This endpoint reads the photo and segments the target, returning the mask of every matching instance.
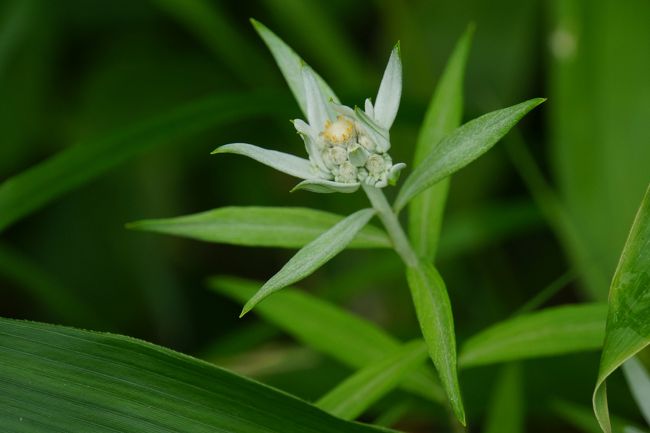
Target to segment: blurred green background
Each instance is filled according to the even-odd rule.
[[[288,194],[294,180],[242,157],[208,155],[217,145],[239,141],[299,154],[305,150],[288,120],[301,115],[272,59],[248,22],[250,16],[262,21],[298,51],[351,106],[374,94],[393,43],[401,39],[405,86],[401,108],[391,134],[394,160],[410,162],[418,129],[431,94],[457,38],[471,21],[477,25],[466,78],[466,119],[537,96],[549,97],[548,103],[528,117],[500,146],[453,177],[438,264],[450,290],[459,341],[512,313],[559,278],[558,290],[544,305],[606,299],[608,285],[634,215],[650,177],[650,3],[642,0],[469,1],[430,1],[263,0],[244,2],[185,0],[1,0],[0,5],[0,180],[4,181],[66,149],[96,143],[129,127],[205,98],[230,98],[226,109],[234,112],[225,124],[202,128],[137,152],[4,230],[0,243],[1,315],[128,334],[207,358],[312,400],[349,373],[345,368],[301,347],[251,315],[237,321],[239,306],[206,290],[204,280],[212,274],[230,274],[262,280],[275,273],[292,252],[207,244],[126,230],[124,224],[138,219],[176,216],[228,205],[309,206],[345,214],[368,204],[362,195]],[[308,289],[378,323],[402,339],[419,335],[398,260],[389,252],[347,251],[302,284]],[[556,402],[571,402],[588,409],[598,363],[597,352],[525,363],[526,431],[573,431]],[[464,371],[461,378],[472,424],[480,426],[498,367]],[[615,412],[636,420],[624,383],[615,377],[610,385],[610,402]],[[426,403],[412,402],[415,408],[401,428],[413,430],[441,423]],[[395,393],[381,403],[387,408],[405,396]]]

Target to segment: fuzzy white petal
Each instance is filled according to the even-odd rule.
[[[374,107],[374,120],[381,126],[386,129],[390,129],[396,116],[399,106],[402,89],[402,63],[401,65],[399,42],[392,51],[385,71],[379,88]]]
[[[232,153],[247,156],[263,164],[282,172],[301,179],[309,179],[317,176],[309,160],[304,159],[291,154],[266,149],[246,143],[234,143],[221,146],[211,153],[213,154],[226,153]]]

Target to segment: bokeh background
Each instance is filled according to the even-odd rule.
[[[252,315],[238,321],[239,306],[205,289],[205,278],[219,273],[262,280],[271,276],[290,256],[292,251],[252,249],[204,243],[126,230],[126,222],[186,214],[228,205],[308,206],[345,214],[368,204],[362,195],[288,194],[294,180],[242,157],[208,155],[219,144],[240,141],[300,154],[304,148],[288,120],[301,115],[273,60],[247,19],[255,16],[288,42],[320,73],[349,105],[375,94],[392,45],[401,39],[405,91],[392,135],[394,160],[410,162],[420,121],[449,54],[469,23],[477,24],[466,77],[465,119],[537,96],[549,98],[494,150],[453,177],[438,261],[450,291],[459,341],[511,314],[545,289],[551,296],[542,305],[606,299],[608,285],[634,214],[650,178],[650,4],[644,0],[433,1],[261,0],[243,2],[206,0],[1,0],[0,5],[0,181],[9,178],[73,146],[92,146],[128,128],[206,98],[228,98],[229,121],[147,147],[114,164],[107,170],[7,228],[0,239],[1,315],[132,335],[205,358],[313,400],[349,373],[344,367],[302,347]],[[419,332],[399,264],[390,252],[346,251],[301,286],[370,319],[404,340]],[[589,408],[598,362],[598,353],[524,362],[526,431],[575,431],[564,415],[569,407]],[[463,371],[461,379],[471,423],[480,432],[497,366]],[[415,400],[401,428],[414,432],[444,425],[446,416]],[[616,413],[638,420],[620,376],[610,382],[610,403]],[[380,409],[407,397],[396,392],[379,404]]]

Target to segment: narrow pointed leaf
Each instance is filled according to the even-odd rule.
[[[294,155],[267,149],[244,143],[234,143],[221,146],[211,153],[214,154],[231,153],[246,156],[272,168],[295,177],[303,179],[308,179],[316,176],[316,172],[312,167],[310,161],[306,159],[298,157]]]
[[[360,369],[372,364],[379,362],[399,350],[401,343],[376,325],[346,311],[335,305],[307,293],[285,288],[256,307],[255,312],[304,344],[339,361],[343,364],[355,369]],[[444,395],[431,370],[422,366],[407,374],[402,384],[402,388],[431,401],[440,402],[444,401]],[[209,288],[238,302],[244,303],[257,291],[259,284],[255,282],[232,277],[217,277],[209,280]]]
[[[251,20],[252,24],[271,52],[299,105],[304,115],[307,116],[308,109],[307,102],[301,70],[306,63],[287,45],[264,25],[256,20]],[[326,96],[327,100],[331,99],[338,104],[338,99],[332,90],[322,78],[318,74],[314,73],[323,94]]]
[[[95,178],[116,166],[154,147],[176,141],[197,132],[232,121],[271,112],[278,109],[277,98],[272,95],[252,94],[234,94],[215,97],[192,103],[151,119],[117,131],[108,136],[71,147],[0,184],[0,231],[22,217],[26,216],[67,192]]]
[[[417,140],[413,166],[417,168],[425,158],[445,136],[461,125],[463,106],[463,82],[468,55],[474,28],[470,26],[457,44],[452,55],[449,60],[429,104],[426,115]],[[437,250],[443,211],[449,186],[449,178],[445,178],[416,197],[409,203],[409,234],[413,246],[420,256],[432,261]]]
[[[593,397],[593,404],[595,413],[603,430],[608,433],[611,431],[607,402],[606,386],[605,382],[608,376],[626,361],[650,344],[650,275],[650,188],[648,188],[637,214],[624,248],[610,288],[606,333],[600,364],[599,374]]]
[[[520,364],[513,363],[504,365],[497,377],[495,386],[487,413],[487,419],[483,431],[486,433],[523,433],[525,416],[522,368]]]
[[[259,302],[271,294],[307,277],[343,250],[369,221],[376,212],[372,209],[363,209],[348,216],[297,252],[282,269],[267,281],[251,299],[247,302],[242,311],[243,316]]]
[[[333,110],[326,94],[324,94],[318,84],[315,73],[309,66],[303,66],[301,70],[307,106],[307,118],[310,128],[317,131],[322,131],[327,121],[334,117]]]
[[[351,183],[351,184],[332,181],[321,179],[307,179],[296,185],[291,191],[292,192],[299,190],[305,190],[318,193],[354,193],[359,189],[360,185],[359,183]]]
[[[462,368],[508,361],[558,355],[599,349],[602,345],[604,335],[606,311],[607,307],[603,304],[581,304],[549,308],[537,312],[519,316],[498,323],[473,336],[463,344],[459,357],[459,362]]]
[[[318,407],[340,418],[351,420],[356,418],[378,400],[396,387],[405,375],[420,366],[427,359],[427,347],[420,339],[406,344],[392,354],[378,362],[363,368],[338,385],[316,403]]]
[[[389,131],[397,114],[400,102],[402,89],[402,65],[400,55],[400,46],[398,42],[392,51],[379,88],[374,107],[374,120],[383,128]]]
[[[454,413],[459,421],[465,426],[465,413],[461,396],[457,373],[457,360],[453,318],[450,300],[443,280],[433,265],[428,262],[421,261],[415,266],[408,266],[406,273],[421,330],[428,347],[430,356],[433,361]]]
[[[164,348],[128,337],[79,330],[65,327],[5,319],[0,319],[0,357],[2,364],[0,371],[0,423],[3,431],[22,433],[68,432],[73,433],[155,432],[160,433],[190,432],[195,433],[257,433],[342,432],[357,433],[386,431],[338,419],[294,397],[201,361]]]
[[[421,163],[406,180],[398,195],[395,205],[396,210],[400,211],[414,197],[434,184],[467,165],[489,150],[494,145],[524,116],[534,108],[544,102],[544,98],[536,98],[511,107],[491,112],[469,122],[458,128],[441,141],[424,159]]]
[[[628,385],[641,412],[648,425],[650,426],[650,376],[640,361],[635,357],[631,358],[623,364],[623,371],[627,381]]]
[[[224,207],[200,213],[172,218],[144,220],[128,224],[127,228],[175,235],[210,242],[249,246],[265,247],[300,248],[317,238],[321,234],[342,220],[345,217],[331,213],[307,208],[279,207]],[[362,229],[350,243],[347,248],[390,248],[391,244],[386,234],[379,228],[369,225]]]

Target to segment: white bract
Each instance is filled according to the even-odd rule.
[[[293,189],[305,189],[317,192],[354,192],[363,184],[380,188],[397,182],[400,172],[406,165],[402,163],[394,164],[388,152],[390,148],[389,132],[398,110],[402,87],[402,69],[398,44],[392,52],[378,91],[374,105],[368,97],[363,110],[358,107],[352,108],[339,104],[333,95],[326,95],[317,75],[308,65],[297,66],[303,84],[299,94],[303,97],[306,120],[296,119],[293,124],[305,144],[309,160],[292,155],[265,149],[245,143],[234,143],[219,147],[214,153],[235,153],[245,155],[285,173],[304,179]]]

